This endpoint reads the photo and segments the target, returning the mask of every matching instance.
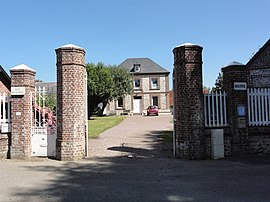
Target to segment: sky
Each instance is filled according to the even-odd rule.
[[[9,69],[20,64],[24,64],[36,70],[36,78],[47,82],[56,81],[56,58],[55,49],[66,44],[74,44],[85,49],[86,53],[85,58],[85,63],[92,63],[102,62],[107,65],[118,65],[128,58],[149,58],[171,72],[170,77],[170,89],[172,88],[171,75],[172,75],[174,59],[172,50],[178,45],[189,42],[203,47],[203,82],[205,86],[212,87],[222,67],[234,61],[246,64],[249,60],[270,37],[270,28],[269,24],[270,14],[270,0],[264,0],[129,0],[17,0],[0,0],[0,65],[9,73]]]

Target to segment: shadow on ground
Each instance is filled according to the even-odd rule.
[[[270,161],[265,161],[257,164],[246,160],[238,161],[234,159],[194,161],[175,159],[167,155],[172,148],[168,148],[166,136],[170,132],[162,131],[157,132],[149,132],[147,142],[153,143],[153,150],[126,146],[109,148],[108,149],[126,152],[133,155],[131,159],[126,156],[113,157],[94,159],[87,159],[77,162],[67,162],[62,165],[48,166],[25,167],[26,170],[34,170],[37,172],[48,172],[57,176],[45,186],[30,190],[26,188],[16,191],[16,196],[18,196],[24,201],[32,201],[33,198],[38,198],[42,201],[269,201],[270,197]],[[264,158],[270,160],[269,156]]]

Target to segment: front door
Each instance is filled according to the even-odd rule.
[[[133,104],[133,113],[141,113],[141,100],[142,100],[141,96],[137,96],[139,97],[134,97]]]

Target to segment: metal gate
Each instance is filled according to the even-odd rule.
[[[31,113],[31,138],[32,152],[32,156],[47,156],[56,157],[56,139],[57,135],[56,130],[56,117],[52,109],[46,106],[49,98],[45,91],[45,87],[38,87],[32,95],[31,100],[32,105],[31,108],[32,112]]]

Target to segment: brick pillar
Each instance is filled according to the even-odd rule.
[[[201,159],[205,158],[206,150],[204,131],[203,95],[202,90],[203,89],[202,78],[202,47],[187,43],[189,44],[183,44],[173,49],[174,57],[174,80],[173,84],[175,109],[174,108],[175,134],[175,138],[176,156],[181,158],[194,159]]]
[[[32,113],[31,104],[31,96],[35,91],[35,71],[25,65],[20,65],[10,69],[11,77],[11,115],[12,121],[11,146],[10,155],[11,159],[28,159],[31,155],[31,111]]]
[[[85,112],[86,84],[85,80],[86,76],[85,59],[85,50],[79,47],[70,44],[56,49],[57,61],[57,123],[56,158],[59,160],[74,160],[83,158],[85,155],[85,121],[86,117]]]
[[[247,70],[246,66],[235,62],[223,68],[222,67],[223,77],[223,88],[227,95],[227,107],[228,113],[229,129],[232,136],[232,155],[243,155],[249,153],[248,125],[248,111],[247,90],[240,90],[234,87],[235,82],[246,83],[247,81]],[[245,116],[241,116],[237,115],[237,106],[244,107],[245,111]]]

